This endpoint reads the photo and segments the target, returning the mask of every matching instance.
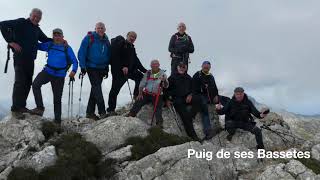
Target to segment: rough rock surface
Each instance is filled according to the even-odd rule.
[[[284,162],[274,159],[261,160],[256,158],[256,142],[253,134],[242,130],[237,130],[231,141],[226,141],[227,132],[223,131],[224,123],[223,117],[219,119],[211,105],[210,110],[211,122],[218,134],[211,140],[200,143],[195,141],[179,145],[162,148],[156,152],[136,161],[130,161],[132,145],[122,146],[126,139],[133,136],[146,136],[153,106],[144,106],[136,118],[129,118],[121,116],[114,116],[98,121],[94,121],[85,118],[66,120],[62,122],[62,129],[66,131],[79,132],[89,141],[94,143],[103,153],[104,159],[115,159],[120,165],[117,173],[112,179],[127,179],[138,180],[153,179],[157,180],[178,179],[195,179],[199,180],[216,179],[256,179],[260,180],[279,179],[309,179],[320,180],[320,175],[316,175],[313,171],[305,166],[299,161],[292,159],[288,159]],[[53,164],[56,159],[55,147],[50,145],[50,141],[43,143],[45,139],[41,131],[41,122],[45,119],[34,116],[27,115],[26,120],[19,121],[8,116],[0,123],[0,179],[6,179],[13,167],[20,166],[33,167],[38,171],[45,167]],[[281,150],[288,151],[299,150],[310,151],[313,159],[319,160],[320,146],[320,132],[305,140],[303,136],[294,130],[304,128],[308,126],[298,127],[299,123],[293,123],[272,112],[262,121],[255,120],[260,128],[264,123],[272,130],[287,134],[282,137],[269,130],[262,129],[264,143],[267,150]],[[173,115],[168,108],[163,108],[164,130],[169,133],[185,136],[182,121],[178,119],[182,132],[179,129]],[[252,151],[255,157],[243,159],[231,157],[231,158],[218,159],[215,154],[222,149],[233,153],[242,151],[247,152]],[[201,118],[198,113],[194,121],[194,126],[199,137],[203,137]],[[206,155],[209,159],[192,156],[188,158],[188,149],[195,149],[199,155]],[[309,132],[305,128],[303,132]]]
[[[91,128],[83,132],[82,133],[87,140],[92,142],[100,148],[102,152],[108,153],[117,148],[124,143],[127,138],[133,136],[144,136],[148,135],[147,130],[149,126],[142,121],[136,118],[128,117],[117,116],[113,116],[93,123]]]

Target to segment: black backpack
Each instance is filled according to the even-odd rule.
[[[48,54],[50,50],[54,50],[62,52],[66,53],[65,54],[66,59],[67,63],[66,63],[67,65],[66,66],[62,68],[58,68],[50,65],[48,64],[44,65],[47,67],[54,70],[54,71],[58,71],[65,70],[65,72],[67,72],[71,66],[72,64],[72,62],[68,53],[68,46],[64,46],[64,50],[62,51],[61,49],[53,48],[54,43],[52,42],[51,41],[48,47],[47,54],[47,58],[48,56]]]

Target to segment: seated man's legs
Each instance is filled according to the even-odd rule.
[[[242,129],[247,130],[245,131],[250,131],[251,133],[255,135],[256,140],[257,144],[257,148],[260,149],[264,149],[264,146],[262,137],[262,133],[260,128],[256,126],[254,122],[244,122],[241,128]]]
[[[179,98],[181,99],[175,99],[174,102],[174,106],[177,112],[181,118],[183,122],[185,130],[186,130],[187,135],[193,139],[198,139],[198,137],[194,129],[192,121],[192,117],[188,111],[187,110],[187,105],[184,98]]]
[[[206,96],[200,95],[194,95],[192,99],[192,104],[191,117],[193,117],[197,114],[195,113],[200,111],[202,115],[202,121],[204,129],[204,132],[206,136],[205,138],[207,139],[211,139],[214,135],[213,129],[211,126],[209,115],[208,106],[208,100]]]
[[[226,120],[225,123],[225,128],[228,133],[227,140],[230,141],[231,141],[234,134],[235,134],[236,128],[238,128],[237,125],[238,124],[234,121],[230,120]]]
[[[156,107],[155,115],[156,121],[156,125],[162,128],[164,127],[162,127],[163,125],[162,111],[163,103],[163,97],[162,95],[160,96],[159,97]],[[154,102],[155,103],[154,101],[153,106],[155,106]],[[155,96],[154,98],[156,98]]]
[[[134,103],[132,108],[131,109],[129,113],[129,116],[134,117],[136,116],[139,111],[140,111],[143,106],[150,102],[152,102],[152,96],[150,95],[143,95],[143,99],[138,100]]]

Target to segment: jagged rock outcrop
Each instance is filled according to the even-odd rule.
[[[113,116],[93,123],[91,128],[83,132],[82,133],[87,140],[93,143],[99,147],[102,152],[106,153],[110,152],[118,147],[123,144],[128,137],[137,136],[145,136],[148,134],[146,130],[150,127],[142,121],[136,118],[128,117],[117,116]]]
[[[266,159],[262,161],[256,157],[256,144],[254,134],[238,129],[230,142],[226,140],[227,132],[223,130],[224,120],[216,115],[213,106],[209,107],[211,122],[218,134],[212,139],[201,143],[193,141],[179,145],[160,148],[157,152],[146,156],[138,160],[132,160],[131,145],[123,146],[128,137],[137,136],[144,137],[148,135],[149,122],[152,114],[152,106],[145,106],[136,118],[117,116],[110,117],[99,121],[94,121],[86,118],[63,120],[62,127],[65,133],[72,132],[79,132],[86,140],[95,144],[103,154],[103,160],[110,159],[116,160],[118,165],[117,172],[112,179],[135,179],[139,180],[152,179],[160,180],[171,179],[196,179],[200,180],[213,179],[257,179],[261,180],[276,179],[320,179],[318,175],[299,161],[292,159],[286,159],[283,163],[276,159]],[[47,166],[53,165],[57,158],[54,146],[49,141],[44,143],[45,139],[41,131],[41,122],[46,119],[28,115],[26,120],[16,120],[8,116],[0,123],[0,179],[5,179],[14,167],[31,167],[39,171]],[[264,143],[267,150],[298,151],[296,150],[310,151],[313,159],[319,161],[320,145],[320,132],[307,140],[294,132],[290,124],[278,114],[272,113],[263,120],[256,120],[258,128],[264,124],[268,126],[270,130],[262,129]],[[182,136],[186,135],[183,128],[182,121],[178,119],[183,131],[181,133],[173,116],[168,108],[163,108],[164,131]],[[253,152],[253,158],[237,158],[233,157],[221,159],[216,157],[216,153],[222,150],[232,153],[239,152]],[[199,113],[193,121],[198,136],[203,137],[201,118]],[[208,156],[203,158],[188,157],[188,148]],[[282,136],[271,131],[280,132]]]
[[[301,180],[309,179],[312,180],[318,180],[320,179],[320,175],[317,175],[307,168],[300,162],[296,160],[291,160],[286,164],[282,163],[275,165],[268,166],[264,172],[255,179],[258,180],[272,180],[277,179],[296,180],[294,179]]]

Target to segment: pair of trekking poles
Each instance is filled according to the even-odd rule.
[[[69,85],[68,100],[68,119],[69,121],[72,116],[73,118],[73,87],[75,79],[74,77],[72,78],[69,79],[68,87]],[[80,118],[81,110],[81,106],[82,94],[83,80],[84,76],[81,72],[79,75],[79,79],[81,80],[80,89],[79,103],[78,116],[77,118]]]

